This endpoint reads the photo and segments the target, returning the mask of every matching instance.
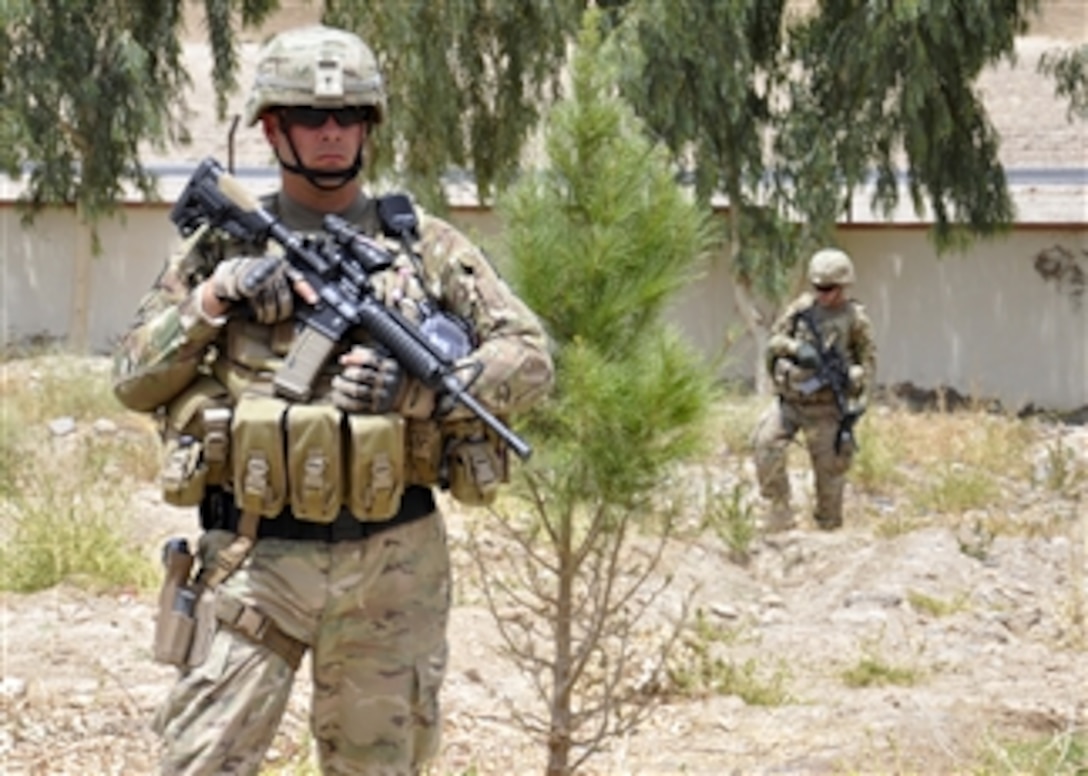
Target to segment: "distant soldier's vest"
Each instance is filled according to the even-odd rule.
[[[810,311],[819,333],[819,342],[808,325],[800,321],[801,310],[793,315],[790,336],[800,341],[806,341],[818,348],[835,348],[843,358],[845,363],[850,364],[851,337],[857,318],[855,303],[848,299],[842,306],[829,308],[813,305]],[[779,359],[771,373],[780,396],[790,401],[804,403],[834,403],[834,395],[829,387],[810,393],[797,389],[814,375],[813,371],[785,363],[785,359]]]

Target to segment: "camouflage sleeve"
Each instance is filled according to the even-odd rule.
[[[185,241],[169,261],[152,288],[141,300],[133,323],[122,337],[114,356],[113,369],[114,393],[122,404],[135,411],[152,412],[179,394],[195,377],[208,349],[220,332],[220,322],[210,320],[201,312],[198,287],[206,260],[199,246],[204,233],[202,229]]]
[[[853,364],[859,365],[864,369],[863,389],[859,399],[863,405],[867,404],[871,389],[875,384],[877,350],[871,322],[862,304],[854,301],[855,316],[850,339],[850,357]]]
[[[790,357],[796,354],[797,342],[794,329],[795,325],[794,320],[797,314],[811,306],[814,302],[810,293],[806,292],[790,303],[772,326],[766,348],[765,357],[767,364],[771,364],[776,358]]]
[[[512,291],[477,247],[449,223],[424,214],[421,220],[419,249],[429,281],[435,285],[429,290],[453,312],[471,323],[478,341],[477,349],[468,358],[482,365],[482,372],[473,384],[472,394],[492,412],[503,414],[520,411],[540,400],[550,389],[553,378],[553,366],[548,346],[548,338],[535,314]]]

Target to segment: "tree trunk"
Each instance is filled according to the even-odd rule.
[[[88,352],[90,344],[90,308],[91,290],[93,282],[92,265],[93,246],[95,238],[93,229],[88,223],[81,207],[76,205],[76,246],[72,278],[72,293],[70,305],[70,322],[68,330],[68,347],[73,351],[80,354]]]
[[[756,305],[750,282],[734,273],[732,277],[735,304],[747,330],[752,337],[754,348],[753,374],[757,393],[764,395],[770,394],[772,386],[764,365],[764,354],[769,335],[769,325]],[[735,267],[741,245],[740,232],[740,213],[730,207],[729,216],[729,230],[730,236],[728,249],[730,266]]]
[[[567,776],[570,772],[571,730],[572,648],[573,585],[577,570],[574,564],[573,549],[573,514],[562,515],[559,528],[558,559],[558,581],[552,697],[550,714],[549,755],[547,770],[548,776]]]

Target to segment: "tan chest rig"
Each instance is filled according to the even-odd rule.
[[[337,357],[355,343],[368,344],[366,333],[355,329],[349,341],[338,344],[314,382],[312,398],[304,404],[277,397],[273,382],[298,336],[295,320],[267,327],[238,317],[228,321],[210,370],[168,406],[166,418],[166,455],[162,478],[164,500],[177,505],[199,504],[208,486],[217,485],[233,493],[239,511],[273,519],[288,509],[296,519],[321,523],[333,522],[345,507],[360,521],[385,521],[396,515],[406,485],[445,486],[456,500],[473,505],[491,503],[508,472],[505,444],[482,423],[472,418],[452,420],[408,419],[394,413],[380,415],[344,414],[328,400],[331,379],[339,369]],[[396,241],[387,240],[385,245],[395,257],[392,266],[370,276],[374,297],[418,325],[422,321],[429,299],[417,260]]]
[[[822,341],[817,341],[811,329],[799,320],[800,312],[794,315],[790,336],[801,341],[807,341],[818,349],[831,348],[838,350],[846,363],[850,364],[850,354],[848,350],[856,317],[854,304],[848,300],[842,307],[833,309],[821,308],[815,305],[811,311]],[[834,397],[829,386],[812,391],[806,387],[812,383],[815,371],[801,368],[782,358],[776,360],[772,373],[775,383],[784,397],[791,401],[807,404],[834,403]]]

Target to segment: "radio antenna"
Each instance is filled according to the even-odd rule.
[[[234,140],[236,132],[240,119],[240,114],[235,114],[232,120],[228,134],[228,170],[232,175],[235,171],[235,155]]]

